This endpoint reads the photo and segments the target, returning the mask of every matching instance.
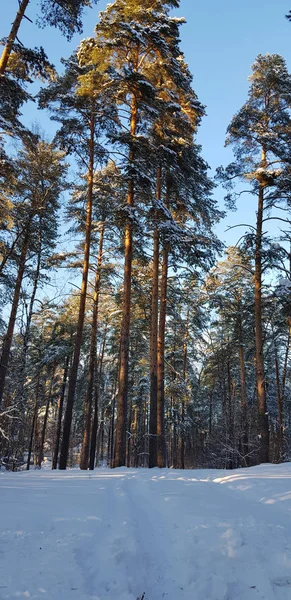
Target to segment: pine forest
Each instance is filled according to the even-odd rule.
[[[240,89],[232,96],[232,115],[225,125],[225,148],[221,145],[221,161],[209,165],[200,133],[208,118],[207,93],[200,99],[183,45],[184,7],[191,0],[114,0],[109,4],[96,0],[10,0],[13,22],[2,31],[0,77],[0,471],[33,470],[47,464],[53,469],[109,467],[196,469],[233,469],[291,461],[291,76],[284,56],[271,52],[253,55],[252,66],[246,62]],[[66,50],[54,66],[49,51],[58,52],[58,39]],[[280,8],[274,3],[272,11],[279,14],[283,27],[291,27]],[[52,42],[44,49],[38,42],[44,30]],[[226,243],[223,234],[229,217],[232,243]],[[217,117],[225,100],[217,95]],[[21,38],[25,27],[29,32],[29,45]],[[193,15],[192,36],[199,25]],[[193,60],[203,64],[203,52]],[[205,69],[205,80],[215,76]]]

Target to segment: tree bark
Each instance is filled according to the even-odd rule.
[[[159,233],[156,222],[155,225],[153,247],[152,287],[151,312],[150,343],[150,408],[149,441],[149,468],[157,467],[157,388],[157,373],[158,351],[158,309],[159,275]],[[157,184],[156,195],[158,201],[161,197],[161,169],[159,166],[157,174]],[[155,219],[158,217],[156,213]]]
[[[15,40],[17,37],[18,31],[22,20],[25,14],[25,12],[30,0],[22,0],[19,4],[19,8],[14,21],[9,35],[1,56],[0,61],[0,75],[4,74],[6,69],[10,54],[11,54]]]
[[[89,469],[93,471],[95,467],[96,453],[97,442],[98,420],[99,398],[99,394],[103,364],[104,357],[108,323],[106,322],[102,346],[101,355],[99,361],[99,363],[97,375],[95,388],[94,405],[94,413],[92,426],[90,452]]]
[[[131,290],[132,257],[133,253],[132,226],[132,221],[128,217],[125,228],[124,245],[124,282],[121,335],[120,350],[120,362],[119,381],[118,400],[115,445],[115,454],[114,467],[125,466],[126,462],[126,434],[127,412],[128,382],[129,341],[130,329]],[[136,135],[138,109],[136,96],[132,96],[130,131],[133,139]],[[131,179],[128,186],[127,203],[129,210],[134,206],[134,181]],[[133,165],[134,159],[134,151],[130,149],[129,158],[129,164]]]
[[[166,466],[166,450],[165,427],[164,421],[165,399],[164,385],[165,375],[165,338],[166,322],[167,300],[168,270],[168,249],[164,246],[162,256],[162,269],[161,280],[160,303],[159,325],[158,338],[157,363],[157,416],[158,454],[157,459],[158,467],[162,468]]]
[[[30,464],[32,451],[34,434],[35,432],[36,423],[38,408],[38,401],[40,382],[40,374],[38,374],[36,391],[35,404],[34,403],[33,418],[31,428],[30,439],[28,453],[26,468],[26,470],[30,470]]]
[[[181,469],[185,469],[185,399],[183,394],[181,410],[181,453],[180,455]],[[189,309],[188,309],[186,321],[185,339],[183,345],[183,380],[186,392],[187,363],[188,342],[189,332]]]
[[[260,186],[258,197],[257,223],[256,228],[255,266],[255,334],[256,356],[256,378],[257,390],[258,412],[258,431],[260,442],[260,462],[263,463],[269,462],[269,423],[268,418],[265,385],[263,346],[262,317],[262,259],[261,255],[262,245],[262,230],[263,220],[264,198],[264,190],[262,184]],[[266,159],[263,151],[262,165],[264,165]]]
[[[247,406],[246,383],[246,378],[245,359],[244,346],[243,331],[241,314],[239,312],[238,317],[238,325],[239,347],[240,378],[241,398],[241,416],[242,438],[242,453],[245,461],[245,457],[248,453],[248,443],[247,420]],[[247,465],[248,467],[248,460]]]
[[[39,451],[37,464],[41,469],[42,462],[44,457],[43,454],[45,439],[47,424],[50,404],[51,404],[53,386],[54,382],[56,366],[55,364],[53,367],[51,380],[50,383],[46,405],[45,413],[44,418],[41,435]]]
[[[57,469],[57,465],[59,450],[61,431],[62,418],[64,401],[67,383],[67,380],[69,368],[70,355],[68,355],[66,359],[64,370],[61,390],[58,401],[58,408],[57,425],[55,442],[53,458],[52,469]]]
[[[4,391],[10,352],[16,319],[22,283],[24,274],[26,257],[28,249],[29,243],[30,231],[28,226],[26,234],[23,241],[20,258],[18,272],[15,286],[14,293],[10,315],[7,331],[4,339],[0,363],[0,408],[2,402]]]
[[[281,463],[283,458],[283,438],[284,434],[283,425],[283,398],[281,390],[280,379],[280,371],[279,366],[278,351],[276,341],[274,338],[273,342],[274,346],[275,364],[276,383],[277,393],[278,418],[277,444],[276,452],[275,452],[277,460],[275,461]]]
[[[88,178],[88,197],[86,209],[86,227],[84,253],[83,268],[81,290],[78,320],[73,359],[70,373],[67,402],[66,407],[60,456],[59,463],[59,469],[63,470],[66,469],[69,450],[70,436],[77,377],[81,348],[84,322],[88,280],[90,253],[90,249],[92,222],[93,188],[94,178],[94,149],[95,119],[94,112],[92,112],[90,124],[89,159]]]
[[[80,470],[87,470],[89,465],[90,437],[92,410],[92,402],[94,385],[96,362],[96,348],[98,324],[98,320],[99,300],[101,279],[102,257],[103,250],[104,230],[105,226],[103,222],[100,229],[99,246],[97,264],[93,304],[92,324],[90,345],[88,379],[87,390],[84,407],[84,427],[83,440],[80,461]]]

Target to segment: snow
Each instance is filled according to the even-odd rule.
[[[48,470],[0,474],[0,599],[75,600],[135,600],[143,595],[150,600],[291,600],[291,464],[267,465],[234,471],[196,470],[191,471],[130,469],[53,472]]]

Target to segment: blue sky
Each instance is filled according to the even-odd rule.
[[[232,158],[231,150],[224,148],[225,131],[233,115],[246,100],[250,67],[259,53],[277,53],[283,55],[291,71],[291,24],[283,17],[291,8],[291,0],[221,0],[181,0],[181,9],[174,13],[185,17],[187,22],[181,29],[181,45],[193,76],[193,86],[201,102],[206,105],[207,114],[200,129],[198,139],[203,148],[203,155],[213,169],[222,164],[227,164]],[[92,36],[99,11],[105,8],[107,0],[100,0],[96,7],[86,10],[84,21],[84,34],[75,36],[71,43],[67,43],[58,31],[51,28],[41,30],[27,21],[22,24],[19,35],[20,40],[27,45],[35,46],[42,45],[53,63],[58,66],[60,56],[69,56],[81,38]],[[230,213],[217,228],[218,235],[229,244],[235,243],[239,236],[237,228],[225,234],[226,227],[241,222],[254,223],[255,215],[254,198],[244,196],[236,213]],[[2,0],[1,15],[0,37],[7,35],[18,4],[17,0]],[[29,124],[37,119],[46,129],[50,127],[47,117],[30,108],[25,111],[25,119]],[[37,0],[31,0],[31,5],[27,12],[28,16],[34,20],[37,10]],[[215,193],[222,208],[222,191],[218,189]]]

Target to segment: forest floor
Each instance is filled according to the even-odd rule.
[[[75,600],[134,600],[142,598],[149,600],[291,600],[291,463],[278,466],[268,465],[234,471],[197,470],[191,471],[164,470],[100,469],[90,473],[71,470],[60,472],[46,470],[15,473],[0,473],[0,599]]]

